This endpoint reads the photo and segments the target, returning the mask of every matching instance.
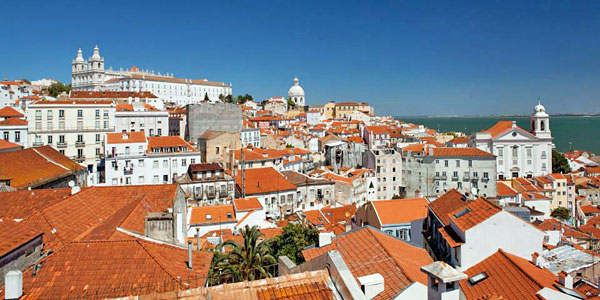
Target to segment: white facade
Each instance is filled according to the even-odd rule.
[[[261,148],[260,129],[256,128],[243,128],[241,131],[240,135],[242,146],[248,146],[248,145]]]
[[[507,179],[521,177],[533,177],[546,175],[552,173],[552,166],[551,159],[554,146],[550,130],[549,117],[542,105],[539,104],[534,107],[534,113],[531,117],[531,128],[529,132],[522,129],[513,122],[511,126],[507,126],[507,121],[500,122],[489,130],[476,133],[475,137],[471,142],[473,146],[497,156],[496,164],[497,166],[497,175],[499,179]]]
[[[115,132],[130,132],[132,131],[137,132],[142,131],[146,132],[148,136],[167,136],[169,133],[169,115],[167,111],[148,110],[142,103],[136,102],[132,103],[133,111],[118,109],[115,113]]]
[[[465,243],[457,247],[458,250],[453,251],[454,264],[460,270],[465,270],[478,263],[495,253],[501,248],[505,251],[523,258],[529,260],[534,252],[541,253],[543,249],[542,245],[545,237],[545,233],[522,219],[508,212],[502,210],[497,213],[464,232],[460,231],[452,219],[450,225]],[[514,234],[518,232],[518,236]]]
[[[0,107],[8,106],[12,106],[19,98],[30,96],[32,95],[33,88],[29,85],[11,81],[10,82],[6,81],[0,81]]]
[[[322,113],[318,110],[311,110],[306,113],[307,115],[307,124],[312,125],[310,126],[315,125],[321,123],[324,119],[324,117]]]
[[[186,173],[190,164],[199,163],[201,160],[200,152],[194,149],[185,149],[179,145],[171,145],[165,144],[156,151],[148,140],[134,140],[127,142],[110,143],[107,137],[105,157],[105,184],[110,186],[127,185],[158,184],[168,184],[173,183],[173,177]],[[112,133],[122,135],[122,140],[127,140],[129,133]],[[173,138],[171,137],[153,137],[156,139]]]
[[[28,126],[26,121],[16,121],[24,124],[14,124],[10,121],[0,121],[0,131],[2,134],[0,137],[4,140],[26,147],[28,146]]]
[[[28,122],[28,134],[27,141],[29,147],[35,146],[48,145],[53,147],[63,154],[88,168],[90,175],[88,185],[94,185],[99,183],[97,168],[103,153],[102,145],[105,133],[114,131],[114,121],[115,105],[110,101],[38,101],[30,104],[26,114]]]
[[[87,60],[83,59],[83,54],[81,49],[78,50],[77,56],[72,63],[72,86],[73,90],[77,90],[96,91],[101,90],[124,91],[149,91],[163,100],[176,103],[178,105],[185,105],[194,103],[198,103],[206,99],[213,102],[218,101],[220,95],[226,96],[232,94],[232,85],[221,82],[213,82],[206,80],[195,80],[179,78],[175,78],[172,74],[164,74],[141,70],[136,67],[126,70],[119,70],[105,69],[104,58],[100,56],[98,47],[96,45],[93,55]]]

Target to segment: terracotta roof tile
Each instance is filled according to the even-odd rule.
[[[114,133],[106,133],[106,138],[107,136],[106,142],[107,144],[130,143],[145,143],[146,139],[145,132],[141,131],[137,132]]]
[[[10,118],[0,121],[0,126],[27,126],[28,124],[27,120],[22,119],[18,118]]]
[[[70,196],[71,190],[70,188],[60,188],[56,189],[21,190],[12,192],[0,192],[0,218],[20,219],[24,219],[35,213],[40,211],[44,208],[48,207],[61,201]]]
[[[557,278],[548,270],[537,267],[527,260],[505,252],[500,249],[497,252],[464,272],[470,278],[477,274],[484,272],[489,276],[472,286],[467,280],[460,281],[460,289],[465,295],[467,299],[480,299],[486,295],[495,294],[503,297],[503,299],[526,299],[539,300],[535,293],[544,288],[548,288],[555,289],[553,285],[557,283]]]
[[[49,182],[74,174],[85,171],[85,168],[61,154],[53,148],[49,146],[42,146],[13,151],[0,153],[0,178],[5,179],[10,179],[10,186],[19,189],[24,189],[30,187],[36,187]]]
[[[193,269],[189,270],[186,265],[187,257],[187,249],[139,240],[128,240],[126,241],[99,241],[73,242],[43,260],[43,266],[37,270],[36,276],[32,276],[33,268],[29,268],[23,275],[23,281],[24,299],[79,298],[111,298],[127,296],[134,294],[159,293],[179,289],[184,289],[204,286],[213,253],[207,252],[193,251]]]
[[[407,198],[405,199],[372,201],[371,203],[375,209],[382,225],[385,224],[396,224],[409,223],[412,221],[426,218],[428,209],[428,201],[424,198]]]
[[[150,92],[146,91],[139,92],[125,91],[71,91],[69,97],[69,98],[74,99],[118,99],[139,98],[159,98]]]
[[[17,150],[22,149],[22,146],[18,144],[14,143],[4,140],[0,139],[0,149],[4,150],[9,149]]]
[[[391,299],[407,286],[416,281],[427,285],[427,276],[419,270],[421,266],[429,264],[433,261],[424,249],[417,247],[388,235],[374,228],[366,226],[335,237],[330,245],[319,248],[311,248],[301,251],[308,262],[309,261],[332,250],[338,250],[355,278],[379,272],[384,278],[384,291],[373,299]]]
[[[477,148],[463,147],[437,147],[433,149],[433,156],[464,156],[485,157],[496,157],[492,154],[484,151]]]
[[[248,195],[272,193],[279,191],[284,191],[295,190],[296,186],[291,183],[280,173],[273,168],[269,167],[267,168],[257,168],[245,170],[245,194]],[[239,190],[241,187],[241,175],[239,171],[235,178]]]
[[[473,201],[469,201],[466,206],[461,207],[455,210],[448,213],[448,217],[460,230],[465,231],[481,223],[502,210],[500,207],[482,198],[479,198]]]
[[[437,217],[441,221],[443,225],[449,225],[450,217],[447,215],[451,212],[459,208],[462,208],[466,206],[468,202],[465,201],[466,197],[454,189],[452,189],[429,204],[429,208]]]
[[[0,109],[0,117],[7,118],[19,118],[24,117],[24,114],[21,113],[12,107],[6,106]]]
[[[509,197],[513,197],[517,195],[519,193],[510,186],[503,182],[499,181],[497,183],[497,195],[501,197],[502,196]]]
[[[181,147],[185,147],[191,152],[199,152],[193,146],[178,136],[156,136],[152,137],[147,137],[148,143],[148,149],[150,152],[155,148]]]
[[[227,205],[219,205],[211,206],[193,207],[191,210],[190,224],[198,224],[202,225],[220,223],[237,223],[236,216],[232,203]]]
[[[0,219],[0,257],[4,256],[9,252],[19,247],[37,237],[42,234],[42,231],[34,227],[30,227],[28,224],[21,222],[16,222],[12,220],[8,219]]]
[[[250,197],[248,198],[238,198],[233,200],[233,204],[236,211],[241,211],[241,212],[245,211],[254,210],[260,210],[264,209],[257,197]]]

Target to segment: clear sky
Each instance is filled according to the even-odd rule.
[[[308,104],[318,104],[330,101],[369,101],[378,115],[429,115],[529,113],[539,95],[549,112],[600,112],[600,1],[289,1],[146,1],[9,1],[1,3],[0,78],[26,78],[32,80],[47,77],[70,82],[70,64],[80,46],[86,58],[91,56],[94,45],[98,44],[107,66],[118,68],[136,66],[163,72],[173,72],[177,77],[233,82],[234,94],[249,93],[259,100],[272,96],[284,96],[296,75],[305,89]]]

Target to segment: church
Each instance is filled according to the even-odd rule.
[[[93,55],[85,61],[81,48],[77,52],[77,56],[72,62],[72,89],[76,91],[99,91],[103,90],[116,91],[132,91],[136,92],[149,91],[165,102],[171,102],[182,106],[203,101],[217,102],[221,96],[232,95],[232,85],[221,82],[215,82],[204,79],[196,80],[191,79],[177,78],[171,73],[162,73],[146,70],[141,70],[134,66],[127,70],[114,70],[110,68],[106,69],[104,59],[100,54],[98,46],[94,46]]]
[[[550,119],[543,105],[538,101],[530,118],[530,131],[520,128],[515,121],[500,121],[491,128],[476,133],[470,142],[471,146],[496,155],[497,176],[499,180],[510,179],[520,177],[530,177],[541,176],[552,173],[552,151],[554,146],[550,128]]]
[[[303,107],[306,105],[305,98],[305,94],[304,90],[299,84],[299,80],[296,76],[294,79],[294,85],[289,89],[288,94],[288,99],[289,99],[294,102],[297,107]]]

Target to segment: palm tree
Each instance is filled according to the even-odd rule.
[[[248,281],[265,278],[274,276],[269,271],[267,267],[276,264],[276,260],[271,254],[271,250],[268,244],[265,240],[259,241],[260,238],[264,236],[259,230],[257,226],[250,227],[247,225],[240,231],[243,238],[243,245],[233,240],[229,240],[219,245],[212,263],[211,283],[214,284],[226,282],[231,282]],[[225,250],[224,254],[221,250]]]

